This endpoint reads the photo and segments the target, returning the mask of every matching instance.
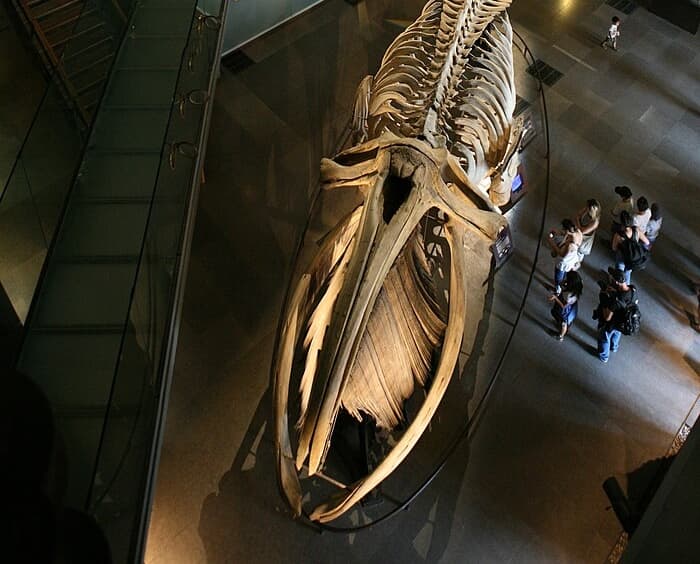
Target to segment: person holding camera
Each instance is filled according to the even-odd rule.
[[[552,256],[556,258],[554,276],[554,294],[560,294],[562,289],[562,283],[565,277],[568,272],[577,270],[580,266],[580,259],[578,251],[583,239],[583,235],[571,219],[564,219],[562,222],[562,230],[551,230],[547,240]]]
[[[626,309],[635,302],[635,288],[626,282],[625,273],[618,269],[609,269],[610,275],[609,280],[597,282],[601,288],[599,296],[600,302],[598,307],[594,312],[594,319],[598,319],[598,356],[602,363],[608,363],[610,353],[618,350],[622,333],[620,327],[624,320]]]

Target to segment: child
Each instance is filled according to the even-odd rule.
[[[613,50],[617,51],[617,39],[620,34],[619,28],[620,24],[620,19],[616,16],[612,16],[612,23],[608,31],[607,35],[605,39],[601,44],[602,48],[607,48],[609,45]]]

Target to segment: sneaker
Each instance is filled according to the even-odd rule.
[[[607,364],[609,359],[607,358],[604,359],[600,358],[599,359],[602,363]]]
[[[564,337],[564,335],[556,335],[557,342],[558,341],[563,341]]]
[[[613,350],[612,347],[610,352],[612,353],[617,352],[618,348],[614,348]]]

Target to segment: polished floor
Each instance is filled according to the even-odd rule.
[[[514,26],[535,56],[563,74],[545,93],[551,144],[548,156],[537,89],[521,55],[516,56],[518,92],[529,103],[539,134],[524,152],[529,191],[509,213],[516,253],[497,273],[479,347],[460,364],[460,375],[444,408],[446,421],[473,414],[493,376],[496,382],[470,440],[455,451],[441,474],[407,511],[371,529],[355,533],[321,535],[291,519],[277,491],[270,436],[269,369],[276,328],[296,241],[306,223],[321,156],[332,154],[346,124],[357,82],[376,69],[387,44],[420,9],[421,1],[369,0],[353,4],[331,0],[243,49],[242,56],[224,66],[217,93],[190,269],[173,386],[148,540],[146,563],[482,562],[606,562],[622,531],[600,484],[612,475],[624,482],[647,462],[665,455],[679,431],[698,417],[700,339],[690,322],[697,306],[693,284],[700,281],[700,239],[697,228],[700,204],[700,40],[639,7],[628,16],[599,1],[514,0],[510,13]],[[585,288],[579,318],[564,342],[554,340],[545,286],[551,279],[552,258],[538,247],[543,228],[552,227],[592,197],[600,199],[607,219],[619,183],[663,207],[664,225],[649,268],[634,275],[644,316],[641,335],[624,338],[621,348],[606,366],[595,357],[595,327],[590,315],[597,301],[596,279],[610,263],[605,219],[593,253],[582,267]],[[599,45],[613,14],[623,19],[619,51],[602,50]],[[351,516],[359,524],[366,517],[356,509]],[[551,166],[548,190],[545,172]]]

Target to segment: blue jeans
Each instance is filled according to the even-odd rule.
[[[621,332],[614,328],[609,328],[605,327],[600,328],[598,334],[598,349],[599,359],[602,361],[607,361],[609,357],[610,352],[615,352],[619,347]]]
[[[566,271],[562,270],[556,266],[555,265],[554,278],[555,287],[560,287],[566,276]]]
[[[631,272],[633,271],[625,269],[625,263],[623,262],[619,262],[616,264],[616,268],[624,272],[625,279],[625,283],[629,285],[631,282]]]

